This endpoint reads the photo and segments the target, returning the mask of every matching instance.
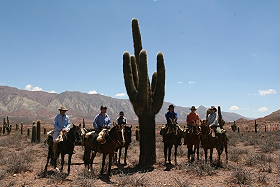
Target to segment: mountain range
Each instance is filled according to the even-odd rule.
[[[99,113],[99,108],[102,104],[108,107],[108,113],[112,119],[116,119],[119,111],[124,111],[128,120],[135,122],[137,121],[137,117],[134,112],[132,105],[128,99],[118,99],[98,94],[90,94],[73,91],[67,91],[60,93],[50,93],[42,91],[28,91],[6,86],[0,86],[0,117],[8,116],[12,119],[18,121],[31,121],[39,119],[43,121],[51,121],[57,113],[57,109],[62,105],[69,108],[68,114],[70,115],[72,120],[79,120],[83,118],[86,120],[92,120],[95,115]],[[179,117],[179,121],[185,121],[187,114],[190,112],[189,107],[184,107],[176,106],[175,109]],[[226,112],[222,112],[225,121],[233,121],[242,118],[247,118],[236,113]],[[164,122],[165,118],[164,116],[170,103],[164,101],[163,107],[156,117],[156,122]],[[202,119],[205,118],[207,108],[203,106],[199,106],[197,112],[201,117]]]

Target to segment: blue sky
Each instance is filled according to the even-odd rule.
[[[125,90],[122,72],[122,53],[127,50],[133,52],[131,28],[131,18],[139,18],[144,48],[148,50],[150,75],[155,70],[157,52],[162,51],[165,56],[167,75],[165,100],[181,106],[202,105],[206,106],[221,105],[224,111],[233,111],[249,117],[256,117],[263,116],[279,109],[279,0],[273,0],[266,1],[260,0],[202,0],[148,0],[144,1],[128,0],[77,1],[73,0],[10,0],[0,2],[0,63],[1,67],[0,80],[0,85],[14,86],[23,89],[62,92],[66,90],[97,93],[120,98],[125,98]]]

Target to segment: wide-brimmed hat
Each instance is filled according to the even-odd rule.
[[[100,110],[105,109],[107,109],[107,107],[102,105],[100,108]]]
[[[217,108],[215,106],[211,106],[210,110],[214,110],[217,111]]]
[[[175,108],[173,104],[171,104],[170,106],[169,104],[168,110],[172,108]]]
[[[189,109],[192,110],[197,110],[195,106],[193,106]]]
[[[120,110],[119,115],[124,115],[124,113],[125,112],[121,111]]]
[[[62,106],[61,107],[57,109],[60,111],[68,111],[68,109],[66,107]]]

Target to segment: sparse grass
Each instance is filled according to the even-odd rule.
[[[239,168],[240,169],[237,169],[233,172],[231,178],[232,176],[232,182],[236,184],[245,185],[249,185],[252,181],[252,175],[248,170]]]
[[[255,153],[251,153],[246,157],[245,164],[245,165],[250,166],[261,165],[266,163],[270,163],[273,162],[273,158],[270,156],[268,156],[264,154]]]
[[[6,171],[9,173],[14,174],[23,172],[30,171],[32,170],[31,163],[33,159],[31,151],[18,151],[20,152],[10,153],[7,155],[6,155],[4,160],[5,160]]]
[[[131,175],[127,175],[121,174],[117,179],[117,185],[115,186],[126,187],[146,187],[148,185],[148,181],[145,175],[143,174],[140,176]]]
[[[16,185],[15,181],[0,181],[0,186],[3,187],[15,187],[16,186],[15,183]]]
[[[211,167],[209,164],[205,163],[202,161],[195,161],[195,162],[190,164],[187,166],[181,165],[181,169],[184,169],[188,172],[192,172],[198,176],[212,176],[216,174],[215,168]]]

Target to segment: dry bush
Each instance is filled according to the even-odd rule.
[[[125,187],[146,187],[148,185],[148,181],[146,177],[145,176],[145,175],[138,176],[132,175],[128,175],[122,174],[120,175],[119,175],[117,179],[117,183],[116,186]]]
[[[190,185],[188,181],[186,180],[188,179],[180,178],[175,178],[174,176],[173,181],[174,179],[174,185],[171,186],[178,187],[190,187]]]
[[[279,149],[279,142],[276,142],[270,139],[268,141],[262,142],[264,143],[260,145],[260,150],[265,153],[272,153],[274,151]]]
[[[16,185],[15,186],[15,181],[0,181],[0,186],[3,187],[15,187]]]
[[[252,181],[252,175],[249,171],[245,169],[239,168],[240,169],[236,169],[232,174],[231,179],[232,177],[232,182],[236,184],[245,185],[249,185]]]
[[[270,163],[266,164],[268,163],[264,163],[260,165],[260,171],[263,172],[272,173],[272,168]]]
[[[31,163],[33,160],[32,154],[30,150],[26,150],[28,151],[21,151],[13,153],[9,153],[5,156],[4,160],[5,160],[6,171],[9,173],[13,174],[18,173],[29,171],[31,171],[32,170]]]
[[[257,179],[259,183],[264,184],[268,184],[267,179],[268,181],[267,176],[267,174],[265,173],[259,172],[261,173],[258,173]]]
[[[229,160],[230,160],[234,162],[238,162],[240,158],[241,155],[244,154],[248,154],[248,151],[243,149],[237,148],[233,148],[229,150]]]
[[[79,184],[79,187],[97,187],[96,183],[95,185],[96,181],[95,180],[89,179],[79,179],[77,183],[78,186]]]
[[[270,156],[266,156],[268,155],[262,154],[251,153],[246,157],[245,164],[245,165],[249,166],[260,165],[267,163],[269,163],[273,162],[273,158]]]
[[[216,174],[215,168],[211,167],[209,164],[205,163],[202,161],[195,161],[195,162],[187,166],[183,167],[188,172],[192,172],[196,174],[198,176],[212,176]]]
[[[6,170],[0,169],[0,180],[4,179],[7,173]]]

